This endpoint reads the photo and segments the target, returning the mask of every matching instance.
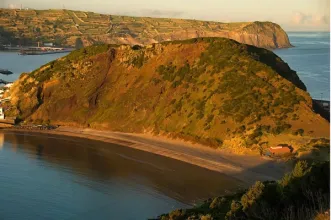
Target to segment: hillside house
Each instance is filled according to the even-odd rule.
[[[286,144],[280,144],[274,147],[270,147],[269,150],[272,156],[273,155],[280,155],[289,154],[291,153],[293,149],[290,145]]]
[[[5,117],[4,113],[3,108],[0,108],[0,120],[3,119],[5,119]]]
[[[14,84],[12,83],[8,83],[4,85],[5,88],[9,88]]]

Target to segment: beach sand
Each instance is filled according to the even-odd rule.
[[[2,129],[3,132],[33,133],[36,135],[40,134],[45,135],[49,134],[56,135],[60,135],[83,138],[116,144],[164,156],[198,166],[230,176],[240,180],[246,185],[248,186],[256,181],[275,180],[280,179],[284,173],[290,170],[290,166],[284,162],[276,161],[253,154],[239,155],[231,153],[225,150],[214,149],[204,146],[198,144],[194,144],[180,140],[175,140],[161,136],[154,136],[150,134],[139,134],[105,131],[84,128],[60,127],[53,130],[33,130],[11,129]]]

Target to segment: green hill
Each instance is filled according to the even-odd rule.
[[[22,74],[11,90],[13,108],[5,113],[15,114],[27,122],[48,123],[79,126],[128,132],[152,132],[156,134],[164,134],[216,147],[234,147],[240,149],[257,149],[258,143],[267,142],[272,145],[281,142],[291,142],[295,147],[297,142],[314,137],[328,137],[329,123],[312,111],[312,101],[303,84],[294,71],[278,57],[270,51],[243,44],[224,38],[201,38],[188,40],[149,45],[145,47],[122,45],[103,45],[87,47],[73,52],[67,56],[52,62],[28,74]],[[311,125],[318,122],[318,126]]]
[[[282,48],[291,46],[287,35],[283,29],[278,25],[270,22],[251,22],[231,23],[165,18],[135,17],[107,15],[90,12],[63,10],[18,10],[0,9],[0,43],[6,44],[10,43],[27,45],[32,44],[36,45],[38,41],[43,42],[52,42],[59,46],[77,46],[82,44],[86,46],[103,43],[112,44],[129,44],[133,45],[138,44],[145,45],[165,41],[182,40],[200,37],[224,37],[233,39],[239,42],[266,48]]]

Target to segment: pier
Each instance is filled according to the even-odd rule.
[[[64,53],[68,53],[74,50],[74,48],[55,47],[53,46],[39,46],[39,43],[38,46],[22,46],[18,45],[14,46],[8,45],[3,45],[1,50],[6,51],[10,51],[17,52],[21,55],[42,55],[49,54]]]
[[[9,82],[2,79],[0,79],[0,84],[6,84],[4,85],[10,84],[13,82]]]
[[[68,53],[74,50],[70,48],[64,48],[46,47],[27,47],[29,48],[21,49],[19,53],[21,55],[44,55],[49,54],[64,53]]]
[[[6,69],[1,69],[0,67],[0,74],[9,75],[10,75],[14,73]]]

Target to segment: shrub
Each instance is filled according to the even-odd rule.
[[[212,209],[221,207],[226,201],[227,200],[223,197],[217,197],[213,199],[209,207],[210,208]]]
[[[293,133],[294,135],[298,135],[303,136],[304,132],[304,129],[299,129],[294,132]]]
[[[297,162],[292,172],[292,176],[295,177],[301,177],[307,174],[310,170],[310,168],[307,162],[305,161],[300,161],[298,162]]]
[[[241,199],[241,203],[244,211],[253,206],[256,202],[261,196],[265,187],[263,183],[259,181],[258,180],[248,191],[248,192],[243,195]]]
[[[144,64],[145,63],[147,58],[145,58],[145,56],[144,52],[141,52],[132,59],[128,61],[128,64],[132,64],[134,67],[141,68]]]
[[[183,216],[181,215],[185,213],[186,212],[182,213],[182,210],[179,209],[177,210],[172,211],[169,215],[170,219],[176,219],[180,217],[181,216]]]
[[[213,118],[214,120],[214,115],[208,115],[207,119],[206,120],[206,124],[210,124],[208,123],[212,122]]]
[[[304,219],[302,220],[314,219],[317,213],[321,213],[329,210],[330,200],[329,201],[330,183],[330,166],[329,162],[318,163],[314,163],[310,165],[304,161],[299,161],[295,166],[291,173],[286,174],[279,182],[272,181],[256,182],[250,189],[226,196],[225,199],[216,198],[212,200],[207,201],[200,206],[187,210],[184,215],[180,216],[183,219],[197,219],[193,216],[205,216],[209,214],[216,219],[293,219]],[[169,216],[164,214],[164,217]]]

